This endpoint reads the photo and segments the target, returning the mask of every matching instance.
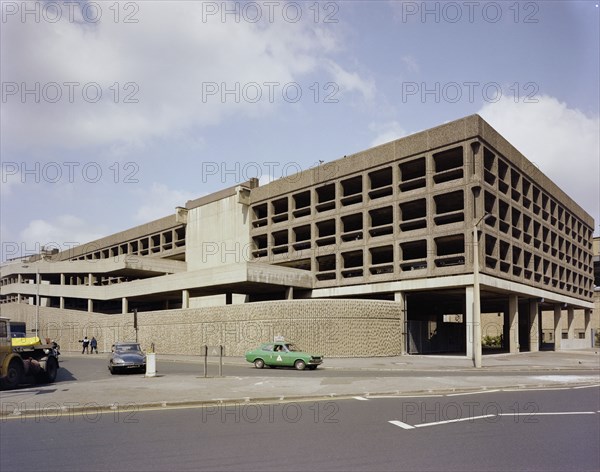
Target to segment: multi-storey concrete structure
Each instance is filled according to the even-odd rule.
[[[343,158],[260,187],[254,180],[190,202],[170,216],[52,256],[51,261],[40,261],[39,257],[3,265],[0,292],[5,300],[1,310],[19,313],[24,300],[33,300],[39,290],[47,313],[69,310],[113,314],[143,311],[178,310],[185,317],[193,308],[200,323],[210,310],[207,306],[247,303],[254,319],[276,323],[277,316],[264,301],[287,300],[298,314],[290,317],[306,324],[306,310],[314,314],[309,324],[314,330],[328,318],[320,312],[319,303],[334,311],[326,316],[343,324],[343,313],[336,312],[335,299],[348,311],[348,300],[373,311],[363,317],[353,313],[349,334],[336,340],[351,349],[341,349],[303,334],[309,345],[341,355],[381,355],[405,352],[461,351],[472,357],[478,349],[479,312],[500,314],[497,325],[507,350],[539,349],[543,312],[551,311],[556,331],[562,330],[563,311],[570,335],[562,347],[590,346],[594,286],[592,251],[593,219],[481,118],[475,115]],[[383,337],[392,339],[384,352],[371,346]],[[574,340],[575,322],[585,334],[582,340]],[[554,348],[561,348],[561,335],[557,336]],[[40,284],[31,282],[40,273]]]

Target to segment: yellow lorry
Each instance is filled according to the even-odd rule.
[[[10,319],[0,317],[0,389],[12,389],[24,383],[51,383],[55,381],[59,369],[58,352],[54,345],[48,344],[42,344],[38,338],[11,338]]]

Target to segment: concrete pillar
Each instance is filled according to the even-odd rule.
[[[530,352],[539,352],[539,325],[540,327],[539,318],[539,305],[538,301],[531,301],[529,307],[529,330]]]
[[[182,293],[182,308],[186,309],[189,308],[190,298],[189,294],[189,290],[183,290]]]
[[[294,287],[291,286],[286,288],[285,296],[286,300],[293,300],[294,298]]]
[[[60,298],[59,296],[59,307],[60,309],[64,309],[65,307],[65,298],[61,296]]]
[[[508,343],[509,353],[515,353],[519,352],[519,347],[518,338],[519,334],[518,329],[518,295],[509,295],[508,320]]]
[[[574,307],[570,306],[568,306],[567,311],[567,323],[568,339],[570,340],[575,339],[574,330]]]
[[[468,286],[465,288],[466,310],[466,357],[473,360],[474,354],[474,335],[473,331],[474,319],[473,302],[474,294],[474,290],[473,286]]]
[[[128,313],[128,300],[126,297],[122,297],[122,314],[124,314]]]
[[[65,275],[66,274],[62,273],[60,275],[60,285],[65,285]]]
[[[554,351],[558,351],[561,350],[562,332],[562,306],[559,304],[555,304],[554,307]]]
[[[591,336],[591,316],[592,310],[590,309],[585,309],[584,312],[584,329],[585,337],[586,339],[591,340],[591,344],[588,344],[588,347],[593,347],[595,342],[595,341]]]
[[[92,299],[88,299],[88,307],[87,311],[89,312],[93,312],[93,301]]]
[[[394,292],[394,298],[395,302],[399,304],[400,326],[399,340],[400,342],[400,351],[403,356],[407,353],[406,326],[407,313],[406,296],[404,292]]]

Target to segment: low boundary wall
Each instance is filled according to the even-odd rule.
[[[346,299],[310,299],[273,301],[221,306],[138,313],[138,340],[146,351],[153,342],[157,353],[190,355],[199,354],[201,345],[224,345],[226,356],[239,356],[278,335],[284,336],[286,340],[296,343],[302,350],[334,357],[396,356],[401,354],[402,327],[400,304],[387,301]],[[132,314],[112,315],[54,308],[40,307],[40,335],[58,341],[63,351],[77,351],[81,349],[80,338],[96,336],[99,351],[108,352],[114,342],[136,340]],[[35,325],[35,306],[24,304],[11,303],[0,305],[1,315],[16,321],[26,321],[29,332]]]

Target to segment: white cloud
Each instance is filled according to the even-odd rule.
[[[20,163],[14,162],[2,162],[0,170],[0,179],[1,183],[0,188],[0,196],[5,197],[12,194],[13,190],[15,187],[23,184],[23,177],[21,173],[21,168]]]
[[[372,100],[374,98],[376,89],[373,81],[371,80],[362,78],[358,73],[346,70],[336,63],[332,61],[327,61],[327,66],[333,78],[333,81],[339,88],[340,93],[359,92],[362,97],[368,101]]]
[[[95,225],[81,218],[67,214],[62,214],[52,221],[41,219],[31,220],[24,230],[19,233],[19,241],[3,241],[3,256],[14,257],[21,255],[30,255],[39,251],[43,245],[49,248],[57,248],[62,251],[97,239],[106,235],[106,227],[102,225]]]
[[[420,67],[418,63],[414,57],[410,55],[406,55],[401,57],[401,60],[405,65],[408,71],[412,73],[416,73],[420,72]]]
[[[598,117],[589,117],[580,111],[572,108],[552,97],[540,96],[537,103],[516,103],[510,98],[505,98],[495,103],[488,103],[479,111],[480,115],[574,200],[594,217],[597,225],[600,219],[600,121]]]
[[[109,145],[118,148],[143,145],[153,138],[161,138],[192,127],[219,123],[228,116],[262,116],[284,102],[282,90],[284,84],[299,82],[306,100],[311,96],[309,74],[325,71],[344,89],[371,97],[374,85],[334,62],[329,56],[339,48],[340,41],[332,32],[306,18],[296,23],[284,21],[280,15],[272,22],[236,21],[231,15],[223,22],[220,14],[202,18],[202,2],[130,2],[140,8],[134,16],[138,23],[114,22],[114,8],[102,5],[102,20],[96,24],[69,22],[66,5],[61,22],[21,22],[18,15],[9,17],[2,25],[2,83],[17,87],[15,95],[8,94],[2,108],[1,117],[4,144],[16,150],[25,149],[79,148],[97,145]],[[34,90],[37,82],[41,103],[35,103],[34,93],[22,97],[23,85]],[[89,103],[99,86],[103,98],[96,103]],[[255,103],[256,88],[247,84],[258,84],[262,99]],[[63,95],[55,104],[43,98],[54,99],[58,91]],[[224,96],[224,89],[233,90],[240,91]],[[225,8],[225,2],[213,2],[220,8]],[[280,84],[271,89],[264,82]],[[270,90],[275,91],[273,104],[270,99]],[[80,85],[65,86],[70,81]],[[84,84],[89,87],[84,98]],[[128,98],[137,102],[124,103]],[[74,91],[72,103],[69,94]]]
[[[376,137],[372,140],[370,146],[375,146],[389,142],[398,139],[407,135],[407,131],[396,121],[390,121],[392,122],[380,123],[370,123],[369,128],[372,132],[376,133]]]
[[[154,182],[150,189],[136,190],[135,193],[144,202],[138,209],[134,216],[135,220],[143,223],[174,214],[176,206],[185,206],[186,201],[198,198],[203,195],[194,194],[185,191],[169,189],[166,185]]]

